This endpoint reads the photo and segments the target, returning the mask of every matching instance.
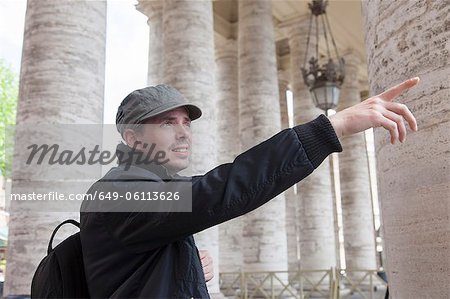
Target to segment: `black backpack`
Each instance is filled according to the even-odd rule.
[[[59,228],[66,223],[70,223],[80,228],[79,222],[70,219],[63,222],[56,227],[51,236],[48,247],[47,254],[40,263],[35,272],[32,280],[31,291],[31,298],[89,298],[89,294],[86,281],[82,254],[82,250],[79,232],[70,236],[54,248],[52,250],[52,243],[55,235]]]

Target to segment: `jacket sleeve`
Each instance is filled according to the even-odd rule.
[[[192,178],[192,212],[188,213],[175,212],[157,213],[102,213],[103,222],[109,232],[133,252],[141,252],[159,247],[226,221],[247,213],[259,207],[313,172],[330,153],[343,151],[339,141],[326,115],[321,115],[312,121],[281,132],[241,154],[231,163],[218,166],[202,176],[196,176]]]

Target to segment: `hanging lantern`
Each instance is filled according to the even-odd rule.
[[[301,68],[305,84],[308,86],[315,106],[325,111],[336,108],[338,104],[340,89],[344,79],[344,60],[339,56],[335,41],[333,36],[331,30],[326,12],[326,7],[328,4],[328,0],[314,0],[307,5],[311,11],[307,41],[307,46],[305,55],[304,66]],[[325,39],[327,54],[327,62],[321,65],[319,59],[319,36],[321,32]],[[315,23],[315,34],[316,40],[315,55],[308,60],[308,53],[311,35],[313,19]],[[336,62],[332,59],[329,44],[332,43],[336,57]],[[307,69],[307,61],[309,64],[309,69]],[[321,22],[322,26],[319,26]]]

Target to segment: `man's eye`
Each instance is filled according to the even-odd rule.
[[[184,124],[186,127],[191,127],[191,122],[188,122]]]
[[[161,124],[161,127],[168,127],[173,125],[173,123],[171,122],[165,122]]]

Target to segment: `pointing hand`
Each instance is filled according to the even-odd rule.
[[[345,136],[357,133],[373,127],[383,127],[390,132],[392,145],[397,140],[403,143],[406,138],[406,128],[404,122],[405,119],[410,128],[415,131],[418,131],[416,119],[406,105],[393,102],[402,92],[415,86],[419,82],[419,78],[415,77],[405,81],[387,90],[380,94],[367,99],[362,102],[341,111],[329,117],[330,122],[333,126],[338,137]]]

